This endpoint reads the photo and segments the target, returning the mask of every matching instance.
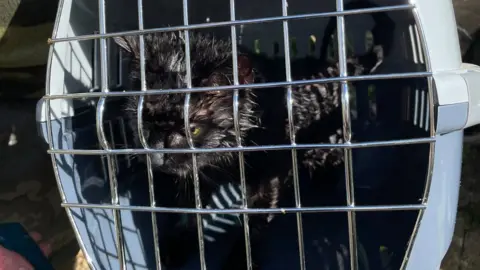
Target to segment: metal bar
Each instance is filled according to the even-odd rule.
[[[415,5],[409,4],[403,5],[396,5],[361,9],[357,9],[338,11],[318,13],[304,14],[285,16],[280,16],[265,18],[252,19],[206,23],[176,26],[170,27],[154,28],[146,30],[139,30],[116,32],[117,33],[82,35],[73,37],[59,38],[54,37],[48,40],[48,43],[68,42],[69,41],[94,39],[104,37],[113,37],[129,35],[136,35],[160,32],[168,32],[189,30],[209,28],[233,26],[234,25],[243,25],[261,23],[266,23],[290,20],[325,18],[339,16],[343,16],[374,13],[392,11],[396,11],[412,9]]]
[[[126,147],[128,144],[127,136],[126,135],[126,131],[125,122],[124,118],[120,117],[118,119],[120,126],[120,130],[122,137],[123,142]],[[131,161],[130,156],[128,156],[126,157],[127,167],[130,168],[131,166]]]
[[[407,211],[422,210],[426,208],[427,204],[395,205],[351,206],[310,207],[292,208],[261,208],[239,209],[209,209],[187,208],[158,207],[142,206],[116,205],[94,204],[62,203],[62,207],[77,208],[106,209],[123,210],[143,212],[174,213],[181,214],[196,214],[200,215],[207,214],[281,214],[304,213],[315,213],[338,212],[372,212],[395,211]]]
[[[42,98],[45,99],[73,99],[99,97],[119,97],[136,96],[183,93],[195,93],[211,91],[232,91],[236,89],[242,90],[243,89],[275,88],[280,87],[297,86],[315,84],[325,84],[344,81],[351,82],[357,81],[378,80],[397,79],[432,77],[432,72],[410,72],[408,73],[384,74],[380,74],[356,76],[350,76],[326,78],[306,80],[302,80],[287,82],[276,82],[252,84],[245,84],[236,86],[232,85],[212,87],[178,88],[180,89],[149,89],[149,91],[136,91],[114,92],[102,93],[98,92],[90,93],[81,93],[63,94],[47,95]]]
[[[147,139],[144,134],[143,121],[143,113],[145,96],[140,96],[138,101],[137,116],[139,138],[144,149],[148,149],[149,147]],[[156,212],[151,212],[152,224],[152,229],[154,245],[154,249],[156,262],[156,269],[162,270],[161,260],[161,256],[159,244],[158,228],[157,223]],[[145,55],[145,47],[144,36],[140,34],[139,38],[140,60],[141,91],[147,91]],[[151,156],[146,153],[146,162],[148,178],[150,202],[150,207],[155,207],[156,205],[153,170],[152,169]],[[143,4],[143,0],[138,0],[137,4],[138,14],[138,26],[140,30],[144,30]]]
[[[123,244],[123,235],[121,221],[121,216],[119,210],[113,210],[113,214],[116,238],[116,245],[119,263],[119,268],[123,270],[126,266],[124,249]],[[100,41],[100,58],[101,82],[102,92],[109,92],[109,83],[107,45],[107,40],[103,37]],[[106,139],[103,125],[104,121],[103,119],[106,99],[106,96],[99,99],[97,106],[96,119],[97,134],[101,147],[105,150],[109,150],[110,146]],[[107,157],[107,164],[110,184],[112,204],[116,206],[119,202],[118,193],[118,185],[116,177],[116,172],[111,155]],[[101,34],[106,34],[106,9],[105,0],[98,0],[99,8],[99,29]]]
[[[108,125],[110,134],[110,141],[112,149],[115,149],[116,145],[115,144],[115,140],[113,124],[111,120],[109,120],[107,121]],[[118,157],[114,157],[115,170],[118,170],[119,166]]]
[[[185,57],[186,73],[185,77],[187,84],[187,88],[192,88],[191,63],[190,40],[190,35],[188,29],[185,29],[184,33],[185,51]],[[192,159],[193,177],[196,209],[202,209],[202,204],[200,194],[200,184],[196,154],[192,152]],[[198,240],[201,270],[206,270],[205,250],[202,218],[200,214],[197,214],[196,218],[197,220]],[[189,110],[191,93],[186,93],[184,107],[184,118],[185,132],[190,149],[195,149],[192,139],[189,118]],[[183,0],[183,22],[185,26],[189,26],[188,0]]]
[[[71,149],[73,150],[56,149],[48,150],[48,153],[55,154],[91,155],[107,155],[130,154],[170,153],[211,153],[234,152],[270,151],[298,149],[350,149],[361,148],[380,147],[406,145],[416,144],[431,143],[435,141],[435,137],[431,137],[429,138],[421,138],[397,140],[353,143],[333,144],[306,144],[284,145],[249,146],[237,147],[213,148],[165,149],[121,149],[107,150]]]
[[[350,114],[350,107],[349,86],[347,81],[341,81],[341,97],[343,125],[343,132],[345,143],[347,144],[351,143],[352,132]],[[344,16],[337,16],[337,23],[338,52],[339,62],[339,73],[342,78],[348,76],[347,65],[346,42],[345,20]],[[356,216],[354,212],[348,212],[348,224],[350,264],[350,270],[358,270],[358,256],[356,223]],[[354,184],[352,162],[352,149],[345,148],[344,151],[345,177],[346,191],[347,205],[355,207]],[[343,0],[336,0],[338,13],[344,10],[344,4]]]
[[[236,26],[231,26],[232,61],[233,76],[234,82],[234,86],[239,86],[238,69],[238,62],[237,41]],[[247,270],[252,270],[253,266],[251,252],[249,221],[249,217],[247,214],[243,214],[243,221],[245,245],[246,258],[247,266]],[[242,148],[242,140],[240,132],[239,115],[238,107],[239,105],[239,90],[235,88],[233,98],[233,106],[235,134],[237,145],[237,147]],[[245,175],[245,169],[244,152],[238,152],[239,160],[240,177],[242,198],[242,209],[248,209],[247,198],[247,191]],[[235,0],[230,0],[230,20],[235,22]]]
[[[288,21],[284,19],[283,24],[284,50],[285,58],[285,66],[286,82],[292,82],[291,70],[290,47],[289,28]],[[296,208],[301,208],[301,200],[299,180],[297,158],[297,153],[296,149],[291,149],[292,165],[292,169],[294,188],[294,195]],[[300,269],[305,270],[305,257],[303,233],[303,225],[301,212],[296,214],[297,224],[297,232],[299,255]],[[290,141],[291,145],[296,145],[295,138],[295,131],[293,121],[293,109],[292,90],[292,86],[288,86],[286,93],[287,102],[288,120]],[[287,0],[282,0],[282,16],[288,16],[288,5]]]

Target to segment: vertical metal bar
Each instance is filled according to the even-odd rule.
[[[110,142],[113,149],[115,149],[116,148],[115,141],[114,131],[113,124],[111,120],[109,120],[108,123],[110,135]],[[115,165],[115,169],[118,170],[119,166],[118,160],[118,156],[116,155],[114,155]]]
[[[346,40],[345,21],[344,16],[337,16],[337,31],[338,45],[339,69],[340,77],[344,77],[348,76],[347,69]],[[343,125],[343,130],[345,143],[351,143],[352,131],[351,127],[350,108],[349,86],[347,81],[341,81],[341,90]],[[358,270],[358,253],[357,244],[356,221],[356,213],[353,211],[348,211],[348,218],[349,247],[350,251],[350,266],[351,270]],[[352,149],[344,149],[345,159],[345,173],[346,189],[347,205],[354,207],[355,205],[354,188],[354,184],[352,164]],[[343,0],[337,0],[337,11],[344,11],[344,4]]]
[[[123,244],[123,235],[121,223],[121,216],[119,210],[113,209],[113,213],[116,237],[116,245],[120,268],[121,270],[125,269],[125,256]],[[107,42],[106,38],[100,38],[100,56],[101,82],[102,92],[109,92],[109,83],[107,46]],[[101,97],[98,102],[96,116],[96,125],[99,142],[103,149],[110,149],[110,146],[106,139],[104,130],[103,121],[106,97]],[[112,202],[113,205],[119,205],[118,192],[118,188],[116,176],[116,172],[113,161],[110,155],[107,158],[107,164],[108,168],[111,192]],[[99,0],[99,26],[100,34],[106,34],[106,9],[105,0]]]
[[[120,117],[118,119],[120,127],[120,131],[121,133],[124,146],[126,147],[128,146],[128,142],[126,134],[126,129],[124,121],[124,118]],[[131,155],[125,155],[128,168],[132,167],[131,166]]]
[[[106,155],[101,155],[103,156],[100,156],[101,165],[102,167],[102,171],[104,179],[108,178],[108,166],[107,168],[106,163],[105,161],[107,157]]]
[[[137,118],[139,138],[144,149],[149,149],[147,138],[145,138],[143,124],[143,112],[145,96],[140,96],[138,101]],[[156,265],[156,269],[162,269],[159,243],[158,228],[157,224],[156,213],[152,211],[151,213],[153,237]],[[140,63],[141,91],[147,91],[145,64],[145,51],[144,34],[139,36]],[[147,153],[146,158],[146,162],[148,178],[150,202],[150,207],[156,207],[155,191],[154,186],[154,180],[151,160],[151,156]],[[139,30],[144,30],[143,4],[143,0],[137,0],[138,18],[138,24]]]
[[[239,85],[238,70],[238,60],[237,41],[236,26],[231,26],[232,59],[234,85]],[[248,214],[243,214],[244,232],[245,243],[246,253],[247,269],[250,270],[253,268],[251,253],[250,232],[249,227],[249,218]],[[238,108],[239,106],[239,89],[234,90],[233,103],[233,107],[236,142],[238,147],[242,147],[242,142],[240,133],[239,114]],[[247,201],[247,194],[245,174],[245,169],[244,152],[238,152],[239,158],[240,179],[241,183],[242,201],[242,208],[248,208]],[[236,15],[235,6],[235,0],[230,0],[230,20],[235,22],[235,13]]]
[[[185,56],[186,74],[185,78],[187,83],[187,88],[192,88],[191,64],[190,45],[190,35],[188,30],[184,31],[185,52]],[[200,186],[198,172],[198,167],[196,155],[195,153],[192,153],[192,162],[193,172],[195,200],[196,208],[201,210],[202,206],[200,195]],[[196,214],[199,246],[200,258],[201,269],[206,270],[206,266],[204,244],[204,240],[202,219],[200,214]],[[190,148],[194,149],[194,145],[192,139],[190,127],[189,116],[189,110],[191,94],[187,93],[185,97],[184,110],[184,116],[185,132],[187,139]],[[189,26],[188,0],[183,0],[183,13],[184,25]]]
[[[283,20],[283,27],[285,55],[285,61],[286,81],[291,83],[292,79],[291,74],[290,51],[289,24],[287,20]],[[296,208],[301,208],[301,203],[300,190],[297,160],[297,153],[296,149],[291,149],[293,177]],[[300,266],[301,270],[305,270],[305,257],[303,233],[303,225],[301,213],[296,213],[297,223],[298,242]],[[295,146],[295,133],[293,121],[293,110],[292,87],[288,85],[286,95],[287,101],[288,119],[290,138],[291,144]],[[282,16],[288,16],[288,4],[287,0],[282,0]]]

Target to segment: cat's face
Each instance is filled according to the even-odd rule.
[[[233,117],[233,109],[232,94],[226,91],[214,93],[192,93],[189,108],[189,124],[188,129],[190,133],[192,145],[196,148],[236,147],[235,129]],[[179,148],[186,149],[190,148],[184,117],[185,99],[184,95],[159,95],[146,98],[145,108],[142,114],[144,135],[150,148],[157,149]],[[150,155],[153,166],[165,172],[182,176],[188,176],[192,169],[192,154],[173,154],[155,153]],[[210,153],[206,154],[200,153],[197,157],[198,168],[201,169],[206,166],[222,166],[233,161],[232,153]],[[241,116],[241,138],[251,128],[253,123],[247,117]],[[241,114],[249,110],[251,104],[240,104],[243,108],[239,109]],[[131,123],[136,127],[136,120]],[[245,97],[239,102],[244,103]],[[132,105],[138,103],[134,100]]]
[[[196,148],[236,147],[236,142],[233,109],[233,91],[210,91],[191,94],[188,113],[189,126],[185,128],[185,94],[145,95],[144,104],[144,109],[141,113],[143,124],[143,132],[149,147],[155,149],[190,148],[187,134],[189,130],[192,145]],[[173,49],[178,49],[174,52],[163,51],[155,53],[170,54],[155,57],[156,62],[152,66],[152,54],[147,58],[146,79],[147,89],[171,89],[186,88],[182,48],[175,48],[176,44],[172,44]],[[207,87],[227,85],[231,85],[233,80],[231,60],[220,53],[227,53],[220,51],[205,55],[205,49],[202,56],[192,54],[192,87]],[[150,155],[153,167],[162,171],[184,177],[192,176],[192,154],[173,154],[155,153]],[[250,90],[244,90],[239,92],[239,114],[240,134],[243,139],[250,128],[256,127],[256,119],[253,113],[254,102]],[[207,166],[215,168],[234,162],[233,153],[201,153],[196,155],[199,170]],[[238,56],[239,72],[239,82],[243,84],[253,83],[254,75],[248,58],[244,56]],[[126,109],[130,120],[130,124],[134,131],[138,130],[137,120],[138,98],[131,98]],[[139,87],[139,81],[132,71],[134,87]],[[141,149],[139,135],[136,131],[135,140]]]

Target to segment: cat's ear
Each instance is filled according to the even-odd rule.
[[[239,55],[237,59],[239,84],[250,84],[254,82],[254,74],[251,62],[247,56],[243,55]],[[220,86],[231,85],[234,83],[223,73],[221,69],[220,71],[216,71],[211,74],[208,78],[203,80],[202,83],[205,86]]]
[[[250,60],[247,56],[243,55],[239,55],[237,58],[238,69],[239,83],[242,84],[252,84],[254,81],[254,74],[252,64]]]
[[[128,53],[128,54],[137,55],[139,51],[138,42],[139,44],[137,37],[135,36],[122,36],[118,37],[113,37],[114,40],[117,45],[121,47],[124,51]]]
[[[218,72],[214,72],[207,78],[209,79],[204,80],[203,84],[207,86],[215,87],[218,86],[224,86],[229,84],[229,81],[227,77],[222,73]]]
[[[213,72],[210,76],[202,81],[202,86],[210,87],[214,87],[230,85],[232,84],[225,74],[221,72]],[[208,91],[204,93],[219,98],[223,97],[227,97],[228,93],[228,91],[222,91],[215,90],[211,91]]]

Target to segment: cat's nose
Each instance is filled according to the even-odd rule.
[[[163,141],[162,140],[158,140],[153,143],[153,148],[156,149],[161,149],[165,148],[165,145]]]
[[[151,154],[150,155],[150,156],[152,163],[153,164],[157,166],[161,166],[165,164],[165,154],[163,153],[157,153],[159,152]],[[160,140],[153,142],[153,149],[164,149],[164,142]]]
[[[165,148],[181,148],[186,147],[186,140],[184,136],[178,133],[173,133],[169,135],[165,145]]]
[[[150,155],[152,164],[156,166],[163,166],[165,163],[165,154],[163,153],[155,153]]]

